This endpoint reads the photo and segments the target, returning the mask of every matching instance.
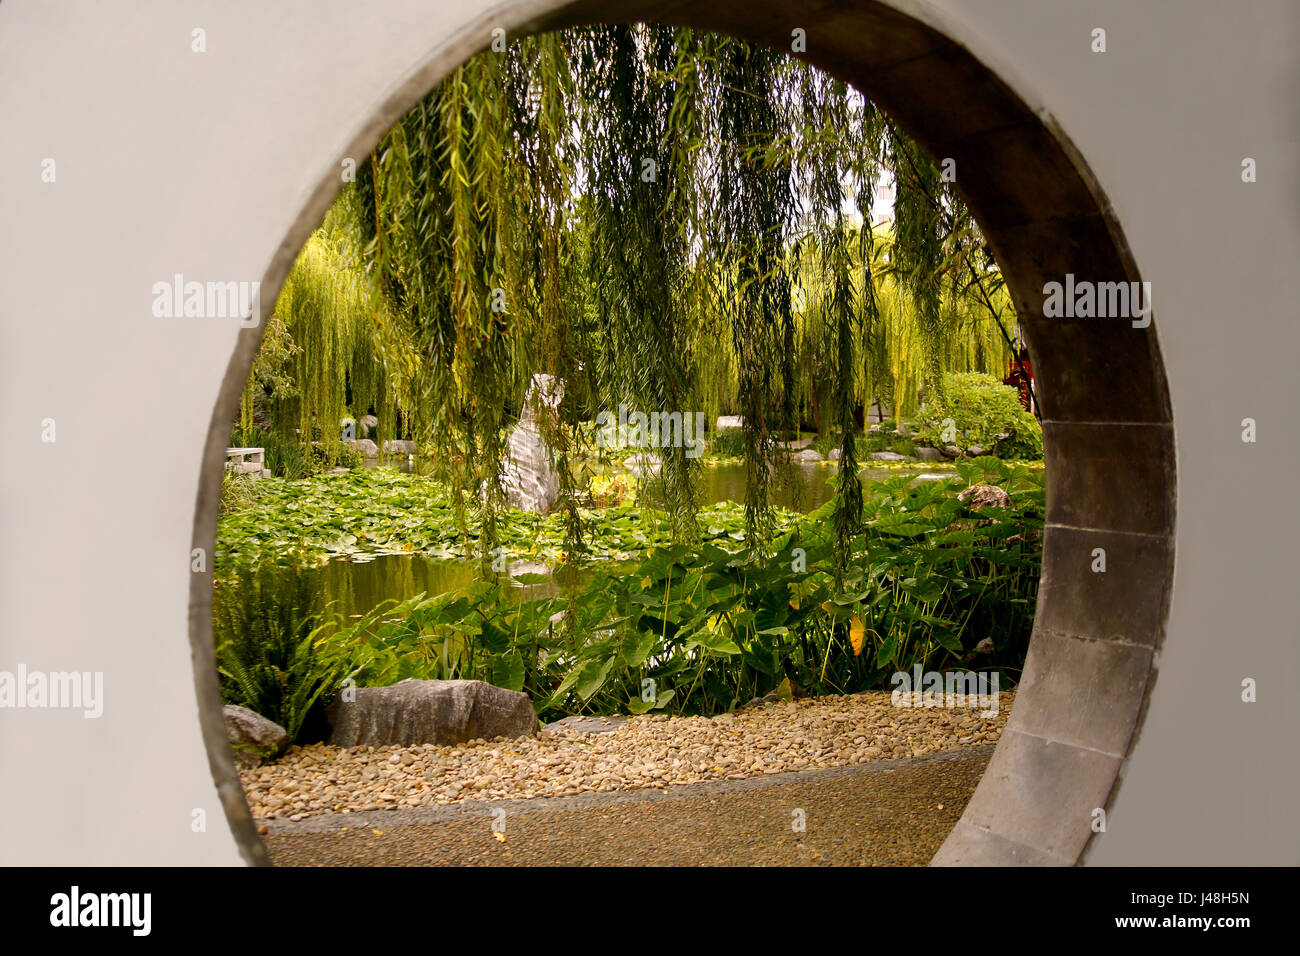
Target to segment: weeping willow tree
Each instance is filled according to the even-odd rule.
[[[353,211],[346,200],[335,205],[301,251],[277,299],[254,369],[245,387],[241,408],[241,424],[251,426],[255,404],[264,404],[283,437],[301,436],[303,440],[338,437],[340,421],[354,410],[373,411],[383,421],[410,414],[416,405],[416,385],[420,373],[406,326],[367,275],[350,220]]]
[[[858,357],[879,334],[879,306],[877,301],[872,220],[877,171],[870,158],[878,154],[883,130],[880,115],[869,101],[860,101],[854,117],[854,104],[845,85],[810,72],[804,75],[805,133],[809,141],[800,165],[812,210],[812,232],[820,294],[815,308],[807,313],[821,328],[825,345],[830,424],[839,432],[838,483],[833,521],[835,532],[835,574],[840,580],[851,556],[851,541],[861,524],[862,493],[856,449],[856,415],[861,402],[858,389],[871,385],[860,373],[869,369]],[[850,198],[858,219],[856,243],[844,207]],[[839,136],[841,144],[847,130],[850,142],[833,152],[826,147]],[[820,82],[825,90],[813,93]]]
[[[701,327],[692,308],[690,253],[696,219],[696,155],[701,141],[698,75],[678,67],[694,63],[700,40],[692,33],[661,27],[600,26],[582,32],[577,39],[579,89],[583,105],[582,168],[588,251],[586,272],[594,314],[601,320],[593,359],[599,372],[597,392],[608,410],[627,405],[649,416],[679,414],[691,408],[696,379],[694,348]],[[659,481],[677,540],[696,538],[695,501],[684,441],[660,446]]]
[[[596,26],[512,41],[504,51],[486,51],[453,72],[396,125],[367,159],[297,263],[276,310],[292,343],[268,334],[267,347],[293,359],[292,383],[281,383],[283,419],[306,431],[361,407],[400,411],[411,433],[438,452],[435,462],[454,493],[462,530],[475,518],[484,559],[496,548],[507,437],[533,375],[544,371],[565,382],[565,401],[540,423],[559,475],[571,557],[582,555],[582,422],[623,405],[649,415],[738,412],[744,420],[746,543],[761,553],[772,536],[772,492],[792,438],[809,418],[839,446],[836,569],[843,570],[862,509],[855,434],[872,402],[886,403],[901,418],[942,387],[942,372],[1003,369],[1013,346],[1005,327],[1014,313],[976,226],[932,160],[859,93],[804,64],[733,38],[656,25]],[[659,448],[658,483],[678,541],[698,536],[693,462],[679,440]],[[893,223],[873,222],[877,190],[887,178],[896,186]]]

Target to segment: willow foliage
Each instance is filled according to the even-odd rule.
[[[854,434],[873,402],[908,416],[924,395],[938,396],[944,371],[1001,371],[1011,353],[1009,300],[969,213],[933,162],[861,95],[805,64],[732,38],[657,25],[593,26],[512,41],[505,52],[486,51],[451,73],[386,135],[304,251],[276,308],[293,340],[273,347],[297,364],[279,390],[299,429],[370,408],[401,410],[406,428],[431,447],[455,495],[462,526],[470,508],[481,514],[483,557],[495,547],[506,439],[532,375],[545,371],[565,382],[565,402],[541,423],[559,473],[571,556],[584,551],[579,501],[584,490],[580,424],[621,405],[645,413],[739,413],[744,417],[747,545],[760,554],[772,538],[771,488],[783,471],[784,442],[808,421],[839,438],[836,566],[841,568],[863,512]],[[693,463],[682,442],[654,449],[662,460],[657,476],[678,541],[697,536]],[[873,223],[876,189],[890,178],[897,187],[893,224]]]

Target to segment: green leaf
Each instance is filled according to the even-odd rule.
[[[516,691],[522,690],[525,678],[525,664],[519,652],[513,652],[507,655],[494,658],[492,662],[491,683],[496,686],[509,690]]]

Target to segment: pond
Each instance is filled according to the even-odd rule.
[[[385,600],[403,600],[422,593],[431,596],[468,586],[476,581],[477,562],[415,554],[411,555],[385,555],[349,560],[334,560],[322,566],[304,571],[317,607],[332,602],[335,610],[346,616],[359,616]],[[792,462],[784,481],[775,489],[774,504],[778,507],[808,513],[833,498],[833,488],[826,480],[836,473],[833,466]],[[698,470],[701,505],[731,500],[743,502],[745,486],[745,466],[741,464],[709,465]],[[563,591],[563,584],[553,579],[545,583],[529,585],[516,584],[513,590],[522,601],[553,596]],[[923,474],[926,468],[919,465],[916,471],[867,467],[860,472],[864,484],[900,474]],[[549,573],[543,565],[512,565],[511,573]],[[386,463],[391,467],[399,464],[405,472],[412,467],[407,461]]]
[[[792,462],[779,476],[772,498],[773,504],[779,508],[806,513],[815,509],[833,498],[834,490],[827,480],[837,472],[834,465]],[[746,466],[740,462],[715,465],[707,464],[697,470],[696,480],[702,506],[725,501],[744,502],[746,486]],[[428,469],[426,463],[402,457],[379,460],[367,458],[365,467],[394,467],[404,472],[425,473]],[[866,466],[859,473],[864,484],[911,471]],[[915,473],[920,474],[927,470],[925,464],[918,462]],[[653,503],[656,497],[652,488],[647,499]]]
[[[784,473],[778,475],[778,482],[773,491],[772,502],[776,507],[804,513],[814,510],[833,498],[835,490],[828,480],[837,473],[834,465],[792,462]],[[746,485],[746,467],[741,463],[701,467],[698,480],[702,504],[711,504],[724,501],[744,502]],[[867,467],[858,472],[864,484],[908,472],[893,469]],[[916,475],[926,471],[924,464],[918,464]]]
[[[381,555],[365,561],[336,560],[305,572],[311,580],[312,589],[321,604],[333,602],[334,609],[345,616],[359,616],[387,599],[404,600],[422,593],[431,596],[466,587],[477,581],[478,562],[461,559],[445,559],[424,555]],[[522,601],[554,596],[563,590],[563,584],[553,576],[548,582],[530,585],[514,584],[510,590]],[[543,565],[522,564],[511,567],[512,573],[549,573]]]

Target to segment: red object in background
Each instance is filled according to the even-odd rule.
[[[1014,359],[1009,361],[1009,373],[1002,383],[1017,388],[1022,406],[1027,410],[1031,410],[1030,386],[1033,381],[1033,370],[1027,352],[1021,352],[1018,361]]]

